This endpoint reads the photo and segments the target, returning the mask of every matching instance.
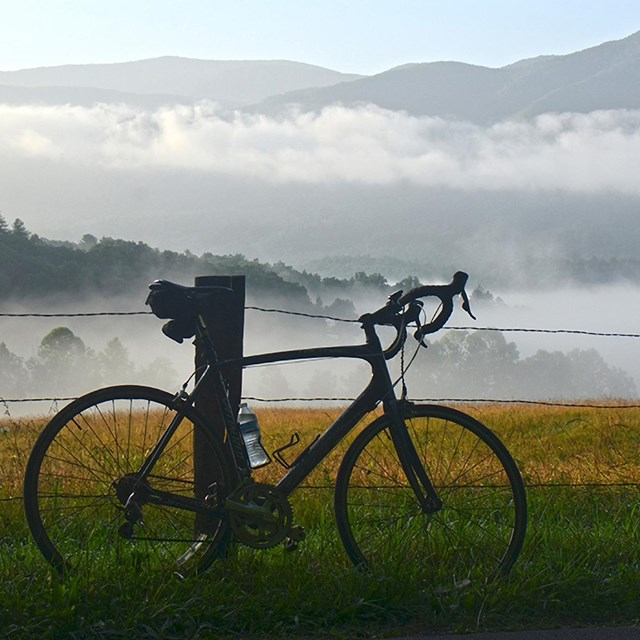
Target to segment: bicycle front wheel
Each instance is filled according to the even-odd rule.
[[[230,488],[230,475],[222,448],[198,412],[189,408],[146,479],[141,482],[135,476],[177,413],[171,394],[152,388],[132,385],[111,387],[92,392],[70,404],[53,417],[36,442],[26,468],[24,495],[26,518],[37,545],[49,563],[62,575],[70,571],[168,569],[184,574],[202,570],[220,553],[229,538],[229,527],[215,504],[222,504],[225,492]],[[127,517],[125,505],[135,490],[137,497],[136,517]],[[194,445],[194,437],[206,451],[205,469]],[[197,508],[204,503],[208,508]]]
[[[357,566],[382,570],[386,573],[399,571],[408,579],[428,580],[436,588],[458,587],[481,583],[501,572],[507,572],[516,561],[524,540],[527,512],[524,484],[515,462],[497,436],[472,417],[448,407],[406,405],[404,420],[415,449],[442,503],[442,508],[432,514],[422,508],[404,473],[391,437],[389,422],[385,415],[372,423],[356,438],[345,456],[338,473],[335,498],[336,519],[341,539],[350,558]]]

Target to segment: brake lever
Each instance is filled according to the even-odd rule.
[[[476,320],[476,318],[473,314],[470,307],[470,302],[465,290],[463,289],[461,293],[462,298],[463,300],[462,307],[469,315],[472,319]]]
[[[419,329],[420,325],[420,314],[424,306],[422,301],[418,300],[413,300],[409,305],[406,312],[404,312],[403,317],[404,324],[407,325],[414,322]]]
[[[416,330],[413,335],[413,336],[420,345],[426,349],[428,346],[424,339],[425,334],[422,333],[422,326],[420,322],[420,314],[424,306],[423,302],[419,300],[414,300],[411,304],[407,314],[409,318],[408,322],[415,322]]]

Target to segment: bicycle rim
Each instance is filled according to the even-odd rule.
[[[222,551],[229,537],[227,523],[215,513],[198,514],[183,509],[147,502],[141,505],[142,518],[130,525],[126,538],[121,527],[127,524],[124,511],[131,475],[136,473],[175,415],[170,394],[149,387],[121,386],[99,390],[74,401],[51,420],[36,443],[28,463],[25,478],[25,509],[28,523],[35,540],[46,559],[59,573],[133,570],[170,570],[184,574],[201,571]],[[210,502],[221,501],[228,484],[229,475],[220,445],[203,423],[196,411],[189,410],[148,477],[146,487],[188,498],[209,497]],[[194,445],[194,436],[206,450],[206,469],[195,470]]]
[[[422,509],[404,474],[390,434],[388,422],[384,416],[373,422],[356,439],[346,454],[338,475],[335,499],[336,518],[340,535],[348,555],[357,566],[391,573],[400,571],[406,579],[428,580],[435,588],[454,588],[482,583],[510,569],[516,560],[523,543],[526,526],[526,502],[524,486],[515,462],[497,437],[479,422],[463,413],[445,407],[431,406],[410,407],[404,421],[420,459],[443,504],[443,508],[432,514]]]

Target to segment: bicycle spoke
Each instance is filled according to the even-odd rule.
[[[419,459],[442,504],[441,508],[432,513],[424,512],[405,475],[384,419],[379,419],[359,435],[348,452],[339,473],[336,494],[336,512],[340,534],[349,555],[356,564],[374,567],[392,565],[405,566],[409,558],[413,564],[410,573],[423,579],[449,582],[463,579],[484,580],[513,564],[521,546],[526,514],[523,486],[515,465],[496,437],[474,420],[457,411],[436,407],[412,409],[413,416],[405,422]]]
[[[43,554],[59,570],[114,568],[117,563],[155,570],[179,566],[181,573],[200,570],[207,565],[226,536],[226,526],[221,519],[198,514],[146,498],[156,490],[162,494],[196,498],[196,481],[194,463],[194,430],[198,424],[188,408],[181,410],[181,421],[157,460],[151,473],[142,480],[135,476],[177,413],[172,407],[173,395],[144,387],[128,386],[102,390],[79,399],[57,414],[43,432],[28,463],[25,484],[25,508],[29,525]],[[220,448],[203,428],[201,433],[211,448],[207,462],[215,476],[224,479],[228,472]],[[132,499],[132,508],[124,507],[127,499]]]

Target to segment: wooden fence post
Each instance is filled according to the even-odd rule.
[[[195,279],[195,286],[216,286],[231,289],[233,293],[222,292],[219,296],[213,296],[203,309],[205,321],[211,335],[220,360],[243,357],[244,316],[245,304],[245,276],[200,276]],[[232,410],[235,416],[239,409],[242,390],[242,367],[225,369],[224,375],[229,385],[229,396]],[[219,435],[224,434],[224,428],[213,392],[205,393],[198,403],[198,408],[209,417]],[[196,368],[203,365],[203,354],[196,349]]]
[[[245,299],[245,276],[200,276],[195,279],[195,286],[216,286],[231,289],[232,293],[223,292],[219,295],[214,295],[202,310],[204,318],[220,360],[243,357],[243,342]],[[207,464],[210,459],[207,450],[207,444],[196,430],[194,437],[194,472],[198,495],[204,495],[209,485],[219,480],[214,469]],[[196,406],[208,419],[216,435],[222,439],[224,432],[224,423],[212,388],[203,392]],[[242,391],[242,367],[226,368],[224,374],[229,386],[229,398],[234,416],[238,413]],[[205,363],[202,351],[196,348],[195,361],[196,369]]]

